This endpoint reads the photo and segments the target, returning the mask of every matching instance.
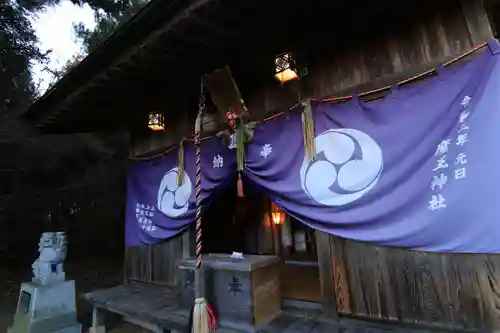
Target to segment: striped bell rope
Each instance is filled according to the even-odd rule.
[[[205,111],[205,102],[203,77],[201,83],[199,107],[195,125],[195,138],[196,156],[196,180],[195,185],[196,207],[196,249],[195,278],[195,292],[196,296],[193,311],[191,333],[207,333],[216,329],[217,325],[215,314],[212,307],[208,304],[204,296],[204,277],[202,267],[202,209],[201,194],[202,190],[201,181],[202,176],[201,171],[201,136],[202,118]]]

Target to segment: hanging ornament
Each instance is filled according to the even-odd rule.
[[[256,123],[252,122],[245,124],[243,118],[238,118],[236,121],[236,129],[235,133],[236,137],[237,162],[238,180],[237,187],[238,185],[238,197],[244,197],[244,193],[242,179],[241,174],[244,168],[245,144],[249,143],[252,140]]]
[[[244,191],[242,179],[240,170],[239,172],[238,170],[237,188],[237,192],[238,198],[243,198],[244,196]]]
[[[242,179],[241,174],[243,170],[244,166],[244,160],[245,138],[245,127],[242,123],[241,119],[237,119],[239,120],[235,123],[236,129],[236,134],[237,164],[238,179],[237,182],[237,193],[239,198],[244,197],[244,192]]]
[[[315,159],[316,153],[315,137],[314,120],[312,110],[311,101],[308,99],[302,103],[303,108],[301,117],[302,121],[302,125],[304,141],[305,156],[311,161]]]
[[[238,118],[238,117],[235,112],[230,111],[226,113],[226,117],[228,125],[228,129],[230,133],[231,134],[233,134],[235,132],[236,126],[236,122]]]
[[[177,182],[178,186],[182,185],[183,184],[184,172],[184,145],[183,147],[184,137],[180,142],[178,152],[178,175]]]

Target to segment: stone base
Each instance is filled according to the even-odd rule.
[[[82,329],[76,318],[76,305],[74,281],[66,281],[49,285],[42,285],[35,282],[22,283],[13,326],[8,329],[7,333],[81,333]]]

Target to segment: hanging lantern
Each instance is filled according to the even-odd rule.
[[[148,126],[151,130],[156,131],[164,131],[165,129],[165,118],[163,113],[161,112],[151,112],[149,115]]]
[[[273,224],[278,225],[284,224],[283,223],[285,218],[285,214],[281,208],[274,203],[271,203],[271,216]]]
[[[294,59],[291,52],[287,52],[277,56],[275,59],[275,77],[282,83],[292,80],[297,79],[299,76],[297,67]]]

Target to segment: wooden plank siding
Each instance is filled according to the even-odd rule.
[[[124,269],[125,273],[125,282],[132,280],[136,281],[151,282],[168,285],[177,285],[178,281],[177,265],[181,259],[189,257],[190,249],[189,235],[189,231],[166,241],[157,244],[132,247],[126,248],[125,265]]]
[[[326,48],[308,64],[308,75],[303,78],[301,82],[294,82],[282,86],[276,81],[270,81],[255,91],[247,92],[248,98],[244,96],[250,111],[255,118],[262,118],[268,110],[283,110],[294,105],[300,97],[320,98],[341,96],[357,92],[362,92],[392,84],[432,68],[465,52],[494,37],[482,1],[461,0],[463,1],[437,1],[433,7],[423,6],[421,10],[412,12],[411,18],[403,16],[391,22],[390,26],[373,27],[365,38],[335,41],[336,49]]]
[[[500,329],[500,255],[475,255],[430,253],[375,246],[326,235],[329,239],[327,246],[331,254],[329,265],[333,267],[333,277],[328,281],[323,281],[327,288],[335,290],[336,307],[339,313],[365,318],[395,321],[406,323],[430,325],[464,329],[479,329],[483,330]],[[331,295],[327,294],[324,299],[329,299]]]

